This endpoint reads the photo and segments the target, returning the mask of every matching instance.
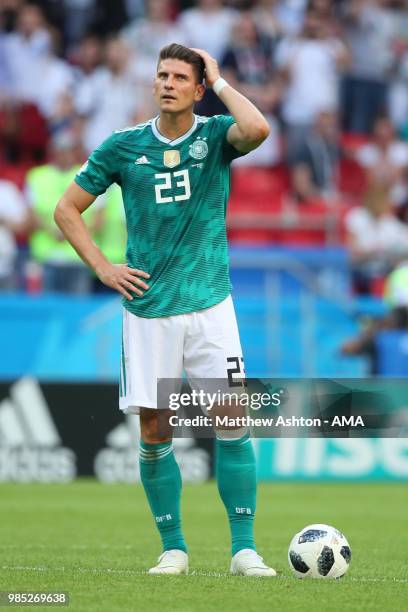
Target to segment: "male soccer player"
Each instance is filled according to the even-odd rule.
[[[153,574],[180,574],[188,572],[188,558],[180,518],[181,476],[171,447],[171,434],[159,427],[159,415],[169,411],[157,405],[157,380],[163,378],[181,379],[183,367],[189,379],[227,378],[227,367],[237,372],[242,368],[242,353],[230,291],[225,218],[229,187],[230,161],[257,147],[269,134],[268,123],[254,105],[220,77],[217,62],[205,51],[172,44],[161,50],[154,85],[154,95],[160,110],[158,117],[139,125],[116,132],[94,151],[58,204],[55,215],[57,224],[85,262],[92,267],[102,282],[120,292],[124,296],[122,360],[120,387],[120,408],[127,413],[139,413],[141,428],[140,461],[141,479],[164,547],[156,566],[148,570]],[[232,540],[231,573],[254,576],[276,576],[275,571],[265,565],[256,551],[253,534],[256,491],[255,463],[251,440],[246,429],[217,432],[217,484],[229,518]],[[115,181],[122,189],[128,231],[127,264],[113,266],[92,241],[80,215]],[[193,114],[193,107],[204,95],[204,72],[206,85],[212,88],[230,111],[231,116],[200,117]]]

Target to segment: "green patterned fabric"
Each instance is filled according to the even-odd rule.
[[[227,440],[216,438],[216,475],[219,492],[227,512],[231,533],[231,540],[232,556],[243,549],[251,549],[256,550],[254,539],[254,518],[256,507],[256,463],[251,439],[248,434],[237,440]]]
[[[172,141],[162,136],[157,129],[157,118],[131,128],[115,132],[92,154],[75,179],[78,185],[95,196],[101,195],[114,181],[121,186],[128,230],[127,260],[130,267],[142,269],[150,274],[150,289],[141,297],[136,296],[132,301],[124,300],[124,307],[138,316],[154,318],[192,312],[220,303],[231,291],[225,221],[227,203],[230,187],[230,162],[241,154],[226,141],[226,133],[235,120],[231,116],[194,117],[194,125],[184,136]]]
[[[163,551],[178,549],[187,553],[187,549],[182,531],[180,503],[181,499],[182,483],[179,467],[175,459],[171,442],[167,442],[159,444],[148,444],[141,439],[139,457],[139,462],[141,479],[154,519],[162,540]]]

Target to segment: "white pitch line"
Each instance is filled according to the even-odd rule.
[[[137,550],[137,546],[127,545],[119,545],[97,544],[93,545],[75,544],[64,546],[64,549],[71,550],[93,550],[97,549],[106,550]],[[22,545],[12,544],[2,544],[1,547],[3,549],[16,550],[20,550],[51,549],[56,549],[60,550],[61,547],[57,545],[53,546],[46,544],[40,544],[26,544]]]
[[[107,568],[86,568],[76,567],[72,568],[58,567],[52,568],[40,566],[35,567],[29,566],[10,566],[4,565],[1,569],[5,571],[25,571],[48,572],[67,572],[92,573],[103,573],[139,575],[142,575],[146,572],[131,570],[123,570]]]
[[[0,568],[5,571],[25,571],[48,572],[77,572],[82,573],[130,575],[140,576],[147,575],[147,571],[128,570],[124,570],[109,568],[86,568],[76,567],[72,568],[58,567],[53,568],[41,566],[31,567],[33,566],[10,566],[4,565]],[[404,584],[408,584],[408,579],[393,578],[355,577],[351,576],[346,580],[354,582],[392,583]],[[214,578],[231,577],[229,573],[224,573],[197,571],[192,571],[189,576],[216,577]],[[281,575],[277,580],[294,580],[291,576]],[[343,583],[343,581],[338,582]]]
[[[408,579],[390,578],[383,578],[361,577],[357,578],[350,575],[349,580],[359,582],[388,582],[393,583],[391,582],[406,584],[408,583]]]

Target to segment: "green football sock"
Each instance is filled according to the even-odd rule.
[[[226,509],[230,525],[232,541],[232,555],[243,549],[256,549],[254,541],[253,526],[256,503],[256,464],[252,444],[248,434],[237,440],[217,439],[216,444],[217,450],[216,473],[219,492]]]
[[[181,528],[180,504],[182,484],[179,467],[175,459],[171,443],[149,444],[141,441],[139,458],[141,478],[150,507],[162,540],[163,551],[177,549],[187,552],[187,548],[184,539]]]

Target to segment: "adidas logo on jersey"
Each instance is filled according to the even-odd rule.
[[[135,164],[148,164],[150,163],[146,156],[144,155],[136,159]]]

